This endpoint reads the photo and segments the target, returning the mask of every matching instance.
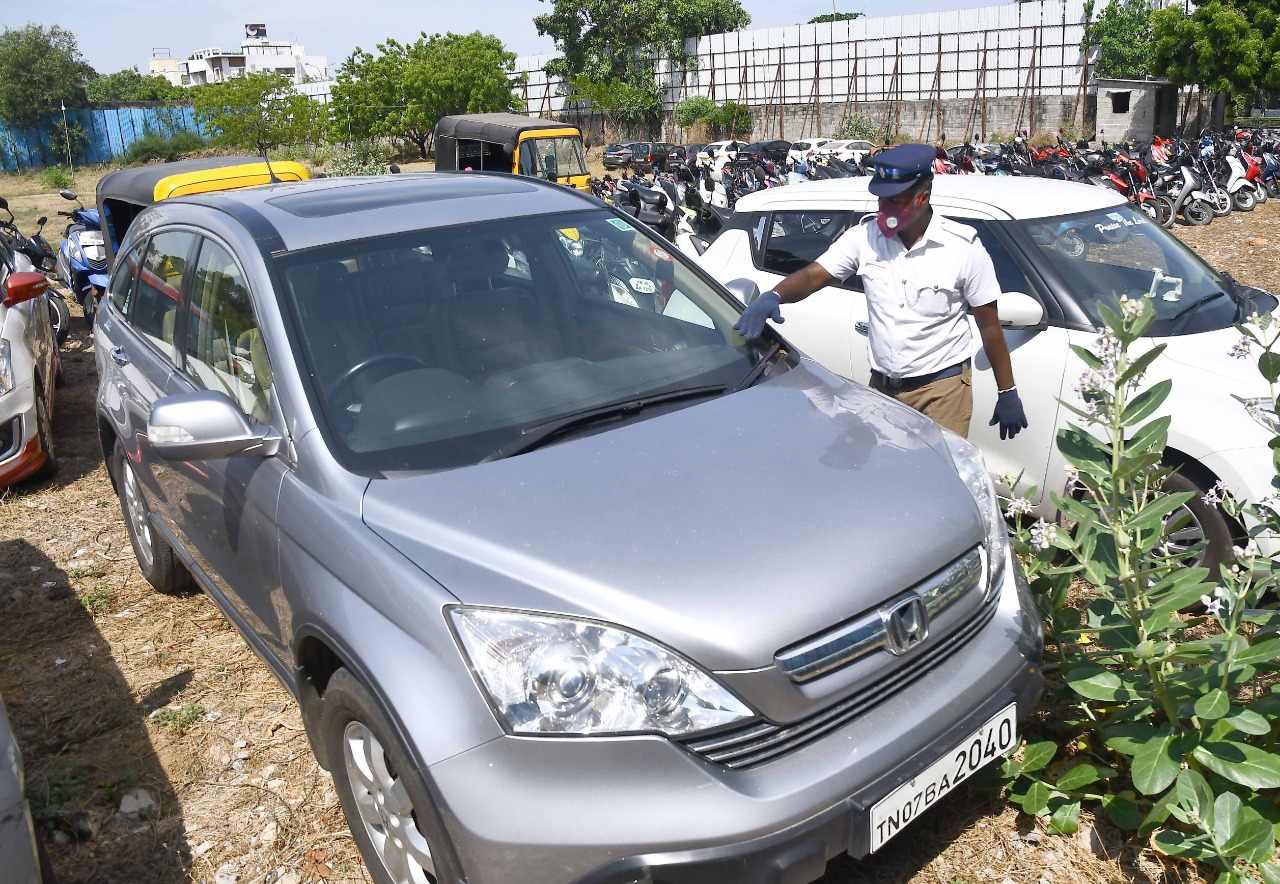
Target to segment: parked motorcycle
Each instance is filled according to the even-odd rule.
[[[29,237],[21,233],[14,222],[14,217],[5,199],[0,197],[0,207],[8,216],[8,220],[0,219],[0,236],[4,237],[14,251],[26,255],[36,270],[48,276],[56,270],[56,253],[41,233],[48,217],[42,216],[37,220],[37,231]],[[46,291],[56,341],[59,346],[64,342],[69,332],[70,311],[59,289],[51,286]]]
[[[85,209],[74,191],[64,189],[59,191],[60,197],[77,203],[77,207],[69,212],[59,211],[58,215],[69,219],[64,231],[57,259],[57,272],[59,280],[71,291],[81,306],[87,323],[92,326],[99,301],[107,287],[107,258],[100,218],[96,208]]]

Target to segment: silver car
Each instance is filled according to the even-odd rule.
[[[820,878],[829,857],[872,853],[977,770],[1012,750],[1040,689],[1040,623],[1010,551],[998,501],[975,448],[887,398],[833,376],[775,335],[749,343],[732,330],[741,310],[731,295],[633,219],[573,190],[519,177],[470,173],[316,181],[174,199],[143,211],[124,239],[95,328],[100,438],[141,570],[160,591],[199,584],[298,698],[314,752],[328,770],[371,874],[379,882],[802,882]]]

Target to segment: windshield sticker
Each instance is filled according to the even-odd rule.
[[[1104,216],[1109,221],[1093,224],[1094,228],[1100,233],[1110,233],[1124,228],[1142,226],[1150,223],[1150,219],[1143,215],[1136,215],[1129,217],[1116,213],[1108,213]]]
[[[625,231],[631,232],[632,228],[625,220],[614,218],[612,218],[607,221],[616,228]]]

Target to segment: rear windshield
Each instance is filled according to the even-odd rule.
[[[665,407],[682,407],[736,386],[760,359],[758,345],[749,346],[732,330],[739,308],[655,239],[605,209],[581,214],[529,217],[472,226],[415,231],[390,238],[349,242],[278,258],[286,291],[286,309],[293,315],[324,433],[334,453],[349,468],[366,475],[451,468],[480,461],[516,444],[531,431],[586,410],[674,391],[695,391],[689,400]]]

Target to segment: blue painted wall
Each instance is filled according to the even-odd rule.
[[[69,125],[79,124],[89,141],[75,162],[88,164],[109,162],[121,158],[133,142],[150,132],[164,136],[187,130],[205,134],[196,122],[192,106],[173,105],[169,106],[129,107],[66,111],[66,120]],[[11,171],[66,163],[66,155],[58,155],[53,146],[53,132],[62,127],[62,113],[48,116],[40,129],[12,130],[0,123],[0,170]]]

